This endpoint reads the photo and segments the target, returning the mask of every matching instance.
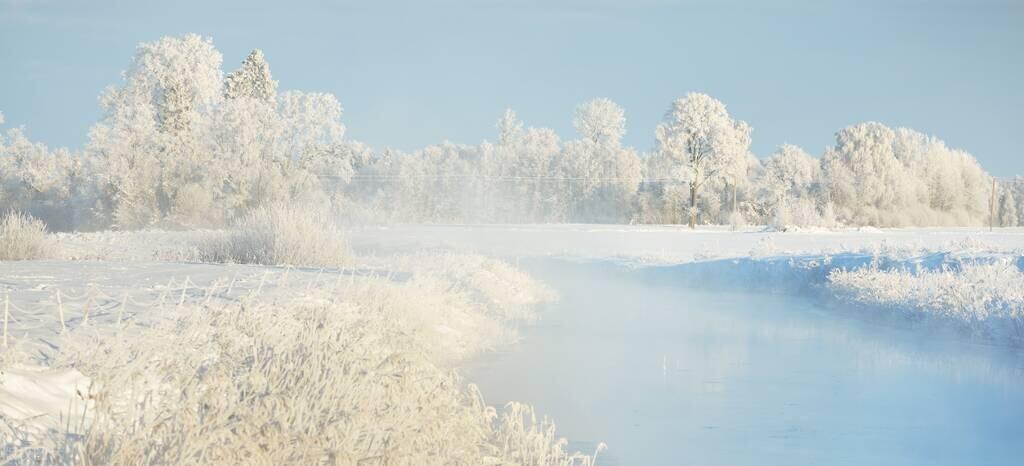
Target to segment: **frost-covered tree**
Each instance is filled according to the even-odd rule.
[[[240,68],[226,76],[224,84],[224,98],[229,99],[250,98],[269,103],[275,103],[277,95],[277,81],[272,79],[270,68],[264,57],[263,52],[259,49],[254,49],[243,62]]]
[[[784,144],[774,153],[762,162],[763,170],[762,175],[764,188],[774,197],[781,197],[785,196],[798,197],[808,195],[821,176],[820,162],[796,145]]]
[[[98,225],[129,229],[152,226],[225,226],[263,205],[285,202],[328,203],[344,216],[409,221],[549,222],[683,222],[732,222],[831,225],[833,216],[849,225],[977,225],[989,222],[992,179],[969,153],[947,147],[941,140],[913,130],[866,122],[840,130],[820,161],[795,146],[785,145],[761,163],[750,151],[751,127],[730,117],[724,104],[704,94],[690,93],[674,102],[656,129],[657,153],[641,155],[621,142],[626,130],[625,110],[607,98],[592,99],[576,107],[572,123],[578,135],[564,142],[554,130],[525,126],[510,108],[498,120],[496,141],[470,145],[445,142],[414,151],[379,150],[346,139],[342,105],[333,94],[278,90],[264,55],[257,48],[226,78],[221,71],[222,58],[210,40],[192,34],[140,44],[121,83],[106,90],[101,97],[104,116],[90,131],[84,155],[49,148],[29,140],[19,127],[0,135],[0,209],[26,210],[58,230]],[[1001,225],[1024,224],[1024,178],[1000,186],[996,221]]]
[[[279,113],[282,120],[283,134],[288,153],[296,159],[302,156],[303,149],[318,148],[340,143],[343,139],[345,128],[341,121],[342,108],[336,97],[329,93],[286,91],[280,96]]]
[[[24,212],[43,221],[50,230],[64,231],[84,227],[92,227],[97,223],[95,205],[97,197],[91,163],[66,149],[51,150],[43,144],[29,140],[22,128],[13,128],[0,135],[0,215],[12,211]]]
[[[515,112],[511,109],[506,109],[496,125],[498,132],[498,144],[503,145],[510,145],[517,136],[523,129],[523,124],[518,118]]]
[[[86,154],[103,166],[99,172],[105,192],[104,201],[116,228],[135,228],[161,224],[193,226],[219,226],[242,217],[248,211],[261,205],[285,201],[324,202],[339,196],[322,192],[326,189],[336,189],[338,185],[319,181],[326,178],[348,180],[352,170],[344,159],[347,152],[339,148],[343,141],[342,106],[332,94],[289,91],[276,96],[276,86],[262,53],[254,50],[239,69],[222,80],[221,57],[210,40],[191,34],[180,38],[168,37],[140,45],[121,86],[109,89],[102,98],[105,116],[91,131]]]
[[[583,139],[589,140],[596,144],[608,146],[614,146],[621,145],[621,139],[626,131],[625,125],[626,121],[624,110],[608,98],[597,98],[580,105],[576,109],[573,121],[574,128]]]
[[[1007,213],[1004,216],[1007,222],[1019,226],[1024,226],[1024,176],[1018,176],[1003,182],[1003,189],[1006,198],[1005,200]],[[1015,213],[1015,220],[1011,213]]]
[[[724,104],[708,95],[700,93],[691,93],[673,102],[662,123],[657,126],[656,136],[661,154],[674,162],[669,176],[687,183],[690,196],[688,222],[690,227],[694,229],[697,219],[697,199],[701,188],[709,181],[719,176],[748,151],[750,127],[741,121],[737,122],[730,117]]]
[[[209,152],[202,147],[209,115],[220,103],[222,86],[221,57],[210,40],[191,34],[181,38],[167,37],[154,42],[140,44],[120,87],[109,88],[100,99],[106,115],[91,131],[87,151],[102,161],[104,176],[116,225],[122,227],[140,227],[156,223],[171,214],[179,200],[178,195],[181,190],[209,193],[215,190],[216,186],[200,183],[209,177],[209,170],[214,167]]]
[[[905,178],[903,166],[896,157],[893,146],[895,134],[891,129],[877,122],[870,122],[852,126],[839,131],[836,136],[837,145],[827,150],[823,160],[823,165],[828,177],[831,197],[839,208],[841,215],[855,224],[883,225],[894,221],[885,215],[893,210],[901,210],[907,207],[900,180]]]
[[[1019,225],[1017,201],[1013,190],[1004,188],[999,197],[999,203],[997,209],[998,225],[1005,227],[1014,227]]]
[[[623,109],[609,99],[598,98],[577,106],[573,122],[580,138],[567,144],[560,158],[561,172],[572,195],[573,215],[577,220],[611,222],[627,220],[632,216],[631,211],[642,174],[641,162],[635,150],[622,146],[621,139],[625,133],[625,114]]]
[[[825,223],[817,215],[817,189],[822,175],[820,161],[809,155],[802,149],[793,145],[785,144],[763,161],[761,176],[759,180],[760,198],[763,204],[761,208],[766,212],[770,212],[770,222],[783,227],[788,225],[807,226]]]
[[[488,210],[484,205],[476,207],[478,211],[491,210],[490,221],[551,221],[562,220],[570,201],[555,178],[558,176],[558,159],[561,148],[561,140],[555,132],[547,128],[526,128],[510,108],[503,113],[496,125],[498,131],[496,144],[484,143],[479,146],[479,171],[465,175],[466,183],[475,183],[474,191],[491,206]]]
[[[552,178],[558,176],[557,162],[562,146],[561,138],[551,129],[530,127],[520,132],[513,146],[511,154],[515,154],[516,164],[505,173],[512,177],[511,182],[505,181],[494,186],[503,186],[511,184],[515,187],[516,204],[515,209],[517,221],[555,221],[564,220],[570,201],[564,193],[559,191],[559,185]]]
[[[908,129],[893,130],[877,122],[868,122],[845,128],[836,134],[837,146],[828,149],[822,161],[827,191],[841,219],[850,224],[884,226],[931,225],[978,225],[987,221],[990,178],[971,155],[962,151],[949,149],[939,140]]]
[[[725,221],[738,214],[738,208],[741,192],[749,190],[751,183],[750,176],[758,164],[756,157],[749,151],[751,129],[746,122],[740,121],[739,126],[739,135],[736,141],[737,151],[726,158],[724,162],[719,179],[721,185],[719,189],[722,202],[716,204],[719,221]],[[723,212],[729,213],[723,216]]]
[[[760,183],[765,196],[772,202],[779,203],[786,199],[792,199],[812,196],[812,191],[819,182],[821,177],[821,168],[820,161],[816,159],[797,146],[785,144],[774,153],[762,162],[763,169]]]

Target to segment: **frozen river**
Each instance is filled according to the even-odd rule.
[[[570,447],[588,452],[598,440],[610,445],[598,462],[604,465],[837,465],[841,464],[1024,465],[1024,354],[1004,347],[984,345],[903,323],[866,318],[797,297],[694,290],[649,282],[635,272],[613,267],[550,261],[522,265],[561,292],[561,301],[547,309],[538,325],[523,329],[521,343],[464,367],[467,378],[480,386],[489,403],[499,405],[511,400],[527,402],[556,420],[560,434],[576,441]]]

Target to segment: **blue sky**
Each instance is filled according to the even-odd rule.
[[[868,119],[918,129],[975,154],[986,168],[1000,177],[1024,173],[1024,151],[1019,140],[1024,130],[1024,1],[809,1],[542,1],[340,2],[164,1],[0,0],[0,108],[10,125],[26,125],[31,137],[54,145],[81,147],[90,125],[100,116],[96,97],[104,87],[118,82],[138,42],[191,32],[211,37],[224,56],[226,70],[234,69],[252,48],[263,48],[281,88],[335,92],[345,107],[348,136],[374,145],[410,149],[445,140],[472,143],[494,138],[494,123],[505,107],[512,107],[528,125],[552,127],[564,137],[572,137],[571,116],[576,104],[593,97],[609,97],[625,108],[628,120],[626,142],[642,150],[654,147],[654,127],[672,100],[690,91],[704,91],[725,102],[733,115],[753,125],[753,150],[762,157],[787,141],[820,156],[839,128]]]

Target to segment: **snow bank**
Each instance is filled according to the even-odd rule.
[[[557,300],[557,292],[517,268],[506,262],[477,254],[464,254],[448,252],[435,252],[400,256],[388,260],[395,268],[412,272],[414,279],[442,279],[469,294],[473,300],[493,312],[502,320],[531,322],[536,318],[535,305]]]
[[[828,285],[830,274],[836,271],[869,268],[886,271],[899,269],[959,271],[966,266],[1017,260],[1012,254],[960,250],[927,252],[917,255],[919,251],[909,253],[866,251],[830,254],[777,255],[771,256],[699,261],[666,266],[639,266],[638,271],[654,282],[665,283],[669,281],[677,285],[706,287],[741,288],[752,291],[780,293],[796,293],[813,292]]]
[[[536,422],[532,410],[522,405],[510,405],[503,414],[485,404],[477,391],[431,361],[435,346],[411,333],[402,310],[386,304],[379,287],[368,287],[339,296],[321,293],[280,303],[250,302],[191,307],[169,322],[110,338],[82,329],[66,334],[55,367],[78,369],[92,380],[87,397],[93,401],[87,430],[52,430],[12,449],[9,459],[29,463],[154,464],[488,464],[590,465],[591,457],[565,452],[549,421]]]
[[[839,298],[869,306],[935,317],[960,323],[973,333],[989,338],[1024,341],[1024,272],[1019,264],[1024,264],[1024,256],[1017,261],[1003,260],[987,264],[963,264],[959,267],[926,268],[913,270],[906,268],[884,270],[874,267],[866,267],[853,270],[833,270],[829,275],[829,289]]]
[[[293,464],[331,458],[343,464],[375,457],[371,464],[590,464],[588,456],[567,454],[550,421],[538,421],[530,406],[514,404],[502,411],[486,406],[480,395],[447,370],[454,363],[515,339],[514,322],[533,319],[536,305],[557,298],[551,290],[509,264],[480,256],[464,254],[420,255],[371,259],[360,268],[336,269],[171,263],[35,261],[0,267],[5,296],[11,296],[19,322],[12,322],[11,343],[0,363],[0,427],[0,461],[17,457],[30,463],[46,460],[65,461],[73,456],[95,463],[207,462]]]
[[[376,251],[392,249],[445,248],[474,251],[505,257],[557,257],[589,263],[593,267],[628,267],[646,282],[669,286],[705,287],[779,293],[799,293],[856,305],[861,310],[874,300],[869,296],[854,299],[855,290],[839,288],[828,279],[837,271],[870,270],[888,272],[944,271],[952,275],[961,274],[966,287],[979,277],[964,271],[988,264],[1013,264],[1024,271],[1024,229],[921,228],[893,229],[864,228],[829,230],[800,229],[782,232],[748,228],[732,231],[721,228],[702,228],[692,231],[679,226],[569,225],[496,225],[478,226],[456,225],[415,226],[407,225],[352,230],[356,248]],[[888,300],[886,306],[919,315],[926,313],[920,306],[909,300]],[[986,325],[1000,327],[1000,332],[978,331],[988,335],[1013,333],[1014,323],[991,318]],[[960,318],[944,320],[962,325]],[[955,293],[953,288],[943,288],[944,292]],[[880,275],[879,282],[888,276]]]
[[[785,232],[769,231],[762,228],[745,228],[734,231],[727,228],[703,227],[693,230],[677,225],[600,225],[567,224],[563,225],[402,225],[356,228],[349,230],[354,250],[368,252],[381,252],[397,250],[448,249],[500,257],[563,257],[576,259],[607,260],[640,265],[668,265],[713,260],[799,256],[832,256],[850,252],[906,257],[940,251],[958,251],[1010,253],[1024,249],[1024,228],[997,228],[992,231],[979,228],[942,228],[802,230]]]
[[[650,282],[670,286],[733,289],[774,293],[803,294],[847,305],[853,311],[878,310],[888,313],[894,312],[944,325],[950,324],[978,338],[1016,343],[1024,339],[1024,255],[959,250],[935,252],[912,256],[859,253],[828,255],[781,256],[704,261],[668,266],[639,267],[634,271]]]

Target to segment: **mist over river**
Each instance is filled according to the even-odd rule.
[[[914,327],[915,323],[858,315],[856,309],[830,309],[828,304],[804,297],[690,289],[642,280],[635,270],[598,263],[581,263],[546,259],[521,263],[529,272],[559,290],[561,300],[545,309],[538,324],[523,328],[521,342],[478,359],[462,368],[468,380],[480,386],[490,404],[525,401],[557,421],[559,435],[575,440],[570,446],[589,453],[599,441],[609,444],[597,462],[606,465],[716,465],[785,464],[792,465],[937,464],[1017,465],[1024,456],[1024,355],[1009,347],[976,343],[948,333]]]

